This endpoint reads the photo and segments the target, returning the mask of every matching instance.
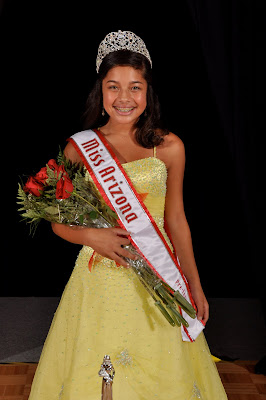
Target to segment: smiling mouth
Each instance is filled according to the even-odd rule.
[[[128,108],[122,107],[118,107],[114,106],[114,107],[118,112],[123,113],[127,113],[132,111],[135,107],[126,107]]]

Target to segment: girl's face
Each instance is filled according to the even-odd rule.
[[[118,66],[110,69],[102,82],[103,103],[103,107],[110,117],[109,121],[112,122],[122,124],[130,124],[134,125],[137,121],[139,117],[145,110],[147,103],[146,99],[147,89],[147,82],[143,77],[141,71],[129,66]]]

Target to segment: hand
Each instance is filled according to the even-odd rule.
[[[133,260],[137,259],[137,256],[134,255],[127,250],[122,247],[130,244],[130,240],[127,238],[131,234],[125,230],[121,228],[101,228],[96,229],[92,228],[87,231],[87,244],[86,239],[84,244],[89,246],[93,248],[96,252],[104,257],[111,259],[115,261],[124,267],[129,268],[129,264],[121,257],[126,257]]]
[[[197,316],[198,320],[201,320],[205,325],[209,318],[209,305],[202,289],[201,285],[195,285],[191,284],[190,287],[192,297],[196,305],[197,309]]]

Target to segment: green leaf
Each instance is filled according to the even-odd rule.
[[[111,208],[107,207],[106,210],[107,214],[108,214],[113,217],[113,218],[118,219],[118,216],[117,215]]]
[[[49,214],[53,215],[57,215],[59,213],[59,209],[57,207],[53,206],[49,206],[45,208],[44,207],[44,211]]]
[[[92,219],[92,220],[97,218],[98,217],[98,213],[95,211],[91,211],[89,214],[90,219]]]
[[[31,209],[28,210],[24,213],[21,214],[21,216],[26,218],[30,219],[37,218],[35,217],[39,218],[39,214],[37,213],[33,210],[29,210]]]

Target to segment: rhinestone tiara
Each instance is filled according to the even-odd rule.
[[[98,54],[96,60],[96,70],[98,74],[99,69],[103,59],[109,53],[121,50],[128,50],[139,53],[145,56],[149,61],[152,66],[152,62],[149,53],[143,40],[132,32],[128,31],[123,31],[119,30],[118,32],[112,32],[106,35],[100,44],[98,50]]]

